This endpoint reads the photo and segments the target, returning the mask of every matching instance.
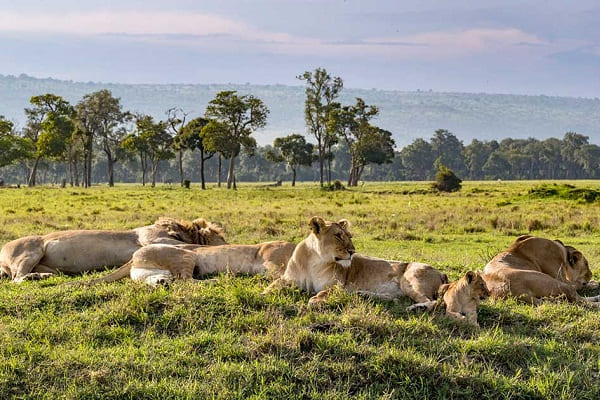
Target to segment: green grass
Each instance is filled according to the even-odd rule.
[[[404,310],[410,301],[383,302],[337,291],[319,312],[307,308],[308,294],[290,289],[264,297],[259,294],[269,282],[263,277],[223,275],[214,283],[177,282],[168,288],[153,289],[127,281],[86,288],[60,285],[78,278],[64,276],[18,285],[0,282],[0,398],[84,399],[311,398],[527,398],[600,399],[600,320],[597,309],[553,301],[534,307],[511,301],[485,301],[480,308],[479,330],[446,319],[441,310],[431,314],[409,314]],[[146,224],[163,215],[189,219],[203,217],[224,225],[231,243],[253,243],[276,239],[298,242],[308,233],[307,221],[314,215],[351,220],[357,251],[384,258],[429,262],[455,279],[469,270],[482,269],[489,258],[512,242],[517,234],[529,233],[559,239],[582,250],[591,264],[595,279],[600,279],[600,205],[555,197],[533,198],[527,193],[542,182],[466,182],[461,192],[448,194],[425,194],[428,183],[367,183],[363,187],[328,193],[312,185],[272,188],[243,184],[238,191],[185,189],[174,187],[143,188],[135,186],[95,187],[88,190],[48,188],[0,190],[0,244],[24,235],[76,228],[130,228]],[[599,181],[575,182],[576,188],[600,189]]]

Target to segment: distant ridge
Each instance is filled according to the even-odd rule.
[[[340,100],[344,104],[354,103],[354,97],[362,97],[366,102],[380,107],[380,114],[375,123],[393,133],[398,146],[403,147],[419,137],[430,138],[437,128],[448,129],[467,144],[474,138],[481,140],[502,139],[507,137],[520,138],[532,137],[542,139],[549,137],[561,137],[569,130],[590,136],[590,142],[600,143],[600,99],[502,94],[470,93],[445,93],[426,91],[410,92],[345,88]],[[77,82],[48,78],[40,79],[21,74],[19,77],[0,75],[0,114],[23,126],[25,120],[23,109],[29,105],[29,98],[34,95],[52,93],[62,96],[74,104],[80,100],[85,94],[105,88],[121,99],[125,109],[152,114],[157,118],[164,118],[167,108],[180,107],[193,116],[202,114],[209,100],[220,90],[236,90],[242,94],[251,93],[264,101],[271,111],[266,129],[256,134],[258,142],[263,145],[271,143],[275,137],[297,132],[305,133],[303,112],[304,90],[302,86],[234,84],[132,84]]]

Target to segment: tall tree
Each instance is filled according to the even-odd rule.
[[[115,98],[109,90],[104,89],[85,95],[76,107],[76,122],[78,129],[85,138],[86,187],[91,184],[91,169],[94,138],[98,140],[107,158],[108,178],[109,186],[114,186],[114,166],[124,155],[121,144],[128,133],[124,125],[131,117],[128,112],[123,112],[120,102],[120,98]]]
[[[141,160],[150,161],[151,165],[152,187],[156,186],[156,179],[158,168],[160,161],[173,158],[175,155],[172,151],[172,146],[173,138],[167,128],[167,122],[161,121],[155,122],[152,116],[145,115],[139,115],[136,119],[136,135],[129,135],[124,145],[127,148],[137,151]]]
[[[33,163],[28,180],[28,186],[36,186],[36,175],[40,160],[47,158],[59,158],[66,155],[69,140],[73,132],[73,126],[72,119],[74,114],[72,106],[60,96],[48,93],[48,94],[31,97],[30,102],[33,107],[24,109],[27,117],[27,124],[25,130],[25,136],[29,139],[35,150],[33,157]]]
[[[413,180],[426,180],[431,178],[434,161],[434,154],[431,145],[423,139],[419,138],[409,145],[404,147],[401,151],[402,162],[405,168],[407,178]]]
[[[0,115],[0,167],[12,164],[17,161],[32,157],[34,149],[31,142],[17,135],[14,131],[14,126],[12,122],[4,118],[4,116]]]
[[[256,141],[251,135],[255,130],[265,126],[269,111],[261,100],[251,95],[238,96],[235,91],[223,91],[218,93],[214,99],[210,101],[206,109],[205,116],[211,120],[204,128],[204,138],[206,142],[206,149],[213,152],[219,152],[229,159],[229,166],[227,180],[227,189],[233,188],[234,180],[234,174],[235,160],[242,147],[251,153],[256,147]]]
[[[183,128],[185,125],[186,119],[188,114],[179,108],[170,108],[167,112],[167,127],[169,131],[174,138],[173,143],[174,150],[176,150],[178,155],[178,165],[180,181],[180,185],[184,186],[183,161],[183,154],[185,150],[189,149],[187,140],[180,140],[182,135]]]
[[[378,163],[382,156],[385,161],[391,160],[394,155],[393,149],[394,143],[390,133],[388,141],[384,132],[376,128],[370,124],[370,120],[377,115],[379,111],[376,106],[368,106],[362,98],[357,98],[355,105],[351,106],[337,107],[330,110],[328,121],[328,130],[335,132],[344,140],[350,153],[351,159],[350,171],[347,185],[356,186],[364,168],[369,162],[373,162]],[[379,150],[373,147],[378,144],[382,146]]]
[[[463,154],[464,147],[462,142],[452,133],[444,129],[436,130],[430,143],[434,154],[434,160],[439,158],[441,163],[452,170],[460,176],[464,174],[466,169]]]
[[[209,159],[213,157],[215,153],[206,150],[204,144],[202,132],[203,128],[207,125],[209,121],[201,116],[190,121],[181,129],[179,133],[174,139],[174,144],[176,148],[185,148],[192,151],[197,149],[200,150],[200,168],[201,186],[203,190],[206,189],[205,168],[205,162]]]
[[[307,142],[303,136],[298,134],[293,134],[288,136],[276,138],[273,146],[277,151],[270,151],[266,153],[266,158],[271,161],[278,162],[285,162],[288,168],[290,168],[292,172],[292,186],[295,186],[297,172],[297,168],[302,165],[306,166],[310,166],[314,160],[313,151],[313,145]]]
[[[305,95],[306,93],[305,106],[304,111],[306,124],[310,133],[314,136],[317,142],[317,146],[319,165],[320,183],[322,187],[324,183],[324,163],[331,147],[335,142],[335,136],[331,131],[327,129],[327,123],[331,109],[335,106],[334,101],[339,95],[343,87],[343,80],[339,77],[333,77],[323,68],[318,68],[313,72],[307,71],[296,77],[306,82]]]

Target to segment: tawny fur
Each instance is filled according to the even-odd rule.
[[[496,298],[516,297],[535,304],[539,303],[542,298],[564,296],[568,301],[575,302],[583,301],[594,302],[600,301],[600,296],[590,297],[582,297],[578,295],[577,290],[587,286],[592,276],[587,260],[581,252],[570,246],[566,246],[559,241],[525,235],[520,237],[504,251],[495,256],[484,268],[483,277],[492,296]]]
[[[348,230],[349,224],[345,219],[336,223],[324,221],[321,217],[313,217],[310,222],[312,232],[296,248],[282,277],[274,282],[266,289],[265,293],[284,286],[293,285],[311,293],[316,293],[308,302],[313,305],[325,301],[332,287],[339,286],[345,289],[384,299],[391,299],[403,296],[407,296],[418,302],[433,301],[440,285],[447,281],[446,277],[427,264],[417,263],[400,263],[354,254],[355,250],[351,240],[352,236]]]
[[[439,291],[439,295],[446,307],[446,315],[453,319],[466,322],[474,326],[479,326],[477,319],[477,310],[479,303],[489,297],[490,293],[480,273],[470,271],[459,280],[451,283],[442,285]]]
[[[274,241],[253,245],[230,245],[212,246],[180,245],[176,246],[160,244],[149,245],[139,249],[133,254],[132,259],[117,270],[104,277],[88,282],[92,284],[110,282],[130,276],[134,280],[143,281],[154,286],[170,282],[175,279],[191,279],[200,275],[222,272],[249,274],[262,274],[274,277],[280,277],[295,248],[293,243],[278,241]]]
[[[78,230],[60,231],[38,236],[29,236],[17,239],[5,244],[0,251],[0,269],[3,275],[7,276],[17,283],[27,279],[37,279],[46,278],[57,272],[70,274],[110,267],[118,266],[128,261],[136,250],[145,245],[156,243],[176,244],[191,243],[216,245],[226,243],[220,229],[202,219],[191,221],[180,221],[170,218],[161,218],[155,224],[126,231],[96,230]]]

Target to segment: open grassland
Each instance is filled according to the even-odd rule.
[[[409,314],[404,310],[410,301],[384,302],[339,292],[329,299],[325,308],[316,312],[305,306],[310,295],[290,289],[264,297],[259,294],[269,282],[263,277],[222,275],[215,282],[177,282],[168,288],[152,289],[128,280],[89,288],[59,285],[78,278],[64,276],[18,285],[0,282],[0,398],[172,399],[221,398],[533,398],[600,399],[600,310],[553,301],[534,307],[510,301],[487,301],[480,307],[479,330],[446,319],[440,310],[432,314]],[[468,182],[458,194],[426,194],[427,183],[366,184],[353,190],[324,192],[311,185],[271,188],[243,184],[237,191],[128,186],[63,189],[48,188],[0,190],[0,244],[21,236],[63,229],[128,228],[145,225],[162,215],[188,219],[200,217],[222,224],[231,243],[254,243],[276,239],[298,242],[308,234],[307,221],[315,214],[331,219],[348,218],[353,224],[354,242],[359,252],[384,258],[428,262],[455,279],[469,270],[480,270],[493,255],[509,245],[518,234],[528,233],[560,239],[584,252],[590,263],[596,280],[600,280],[600,203],[554,197],[535,197],[527,192],[540,182]],[[575,182],[576,187],[600,189],[600,182]]]

